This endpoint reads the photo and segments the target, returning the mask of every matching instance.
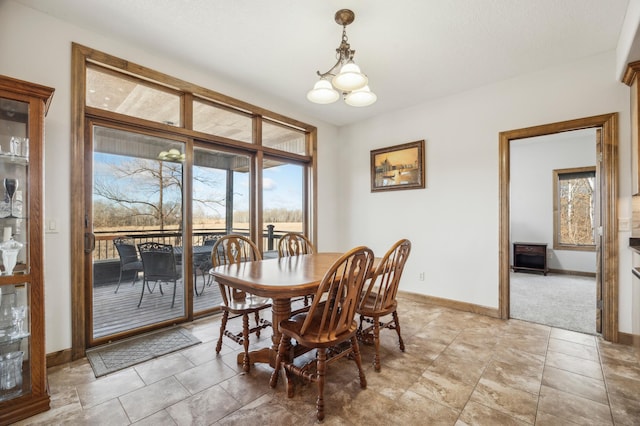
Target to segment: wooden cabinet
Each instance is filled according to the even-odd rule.
[[[534,271],[543,272],[545,276],[548,272],[547,263],[547,243],[513,242],[513,268],[514,272],[523,271]]]
[[[44,120],[54,89],[0,75],[0,251],[1,255],[0,272],[0,424],[8,424],[49,409],[50,403],[47,386],[46,373],[43,260],[43,162]]]
[[[628,63],[628,65],[622,81],[630,87],[631,137],[631,151],[632,183],[632,194],[636,195],[640,193],[640,110],[639,106],[640,98],[640,61]]]

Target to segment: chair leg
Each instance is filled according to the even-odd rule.
[[[246,373],[250,371],[250,362],[248,350],[249,348],[249,319],[247,314],[243,314],[243,328],[242,332],[243,338],[244,356],[243,361],[243,369]]]
[[[379,349],[380,345],[380,322],[378,317],[373,317],[374,322],[373,326],[373,338],[375,351],[374,352],[374,358],[373,363],[375,371],[379,372],[381,370],[380,361]]]
[[[362,367],[361,357],[358,344],[357,337],[351,337],[351,344],[353,353],[353,357],[359,371],[360,386],[364,389],[367,385],[366,377],[364,371]]]
[[[117,292],[121,283],[122,275],[122,270],[121,268],[118,282],[116,289],[114,293],[118,293]]]
[[[202,293],[198,292],[197,281],[197,271],[194,265],[194,291],[196,296],[198,296]],[[204,289],[204,286],[203,287]]]
[[[216,353],[220,353],[222,346],[223,338],[227,323],[229,314],[228,311],[224,311],[223,314],[221,321],[220,332],[220,336],[216,346]]]
[[[175,307],[174,306],[176,294],[177,281],[178,280],[174,281],[174,287],[172,301],[171,308]]]
[[[395,329],[398,335],[399,343],[399,347],[402,352],[406,351],[405,350],[405,346],[403,340],[401,336],[401,328],[400,328],[398,316],[396,311],[395,310],[392,314],[395,325]]]
[[[326,348],[318,348],[317,353],[316,370],[317,368],[316,377],[318,389],[318,393],[316,407],[317,405],[317,419],[321,421],[324,419],[324,390],[326,367]]]
[[[256,311],[255,313],[255,317],[256,327],[259,327],[260,325],[260,318],[259,311]],[[260,328],[258,328],[255,333],[257,338],[260,338],[260,334],[261,334]]]
[[[143,282],[141,294],[140,299],[138,304],[138,308],[139,306],[140,308],[143,297],[145,288],[145,284],[149,285],[148,284],[145,278],[145,280],[143,280]]]
[[[282,362],[283,354],[285,353],[286,347],[285,342],[286,336],[283,334],[281,337],[275,361],[274,367],[274,371],[273,371],[269,382],[271,387],[274,388],[276,387],[278,380],[278,375],[282,368],[281,364]]]

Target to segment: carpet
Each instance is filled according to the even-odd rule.
[[[169,329],[153,332],[87,350],[86,355],[93,369],[95,376],[99,377],[181,349],[201,343],[202,342],[182,327],[174,327]]]
[[[510,317],[573,331],[591,334],[596,334],[596,285],[595,278],[590,277],[556,274],[543,275],[524,273],[510,273]]]

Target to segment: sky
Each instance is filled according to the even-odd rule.
[[[272,209],[278,209],[301,210],[303,197],[303,180],[302,175],[304,168],[298,165],[284,164],[280,166],[266,168],[263,172],[263,206],[265,210]],[[134,197],[147,200],[156,196],[143,184],[147,181],[129,177],[117,177],[114,167],[121,166],[127,162],[131,161],[134,157],[94,152],[94,183],[103,182],[126,193],[130,197]],[[226,171],[222,170],[195,166],[194,171],[193,199],[212,199],[219,200],[224,204]],[[237,172],[234,175],[234,211],[245,211],[249,209],[249,174]],[[211,208],[207,214],[223,217],[225,210],[224,205],[217,205]],[[165,197],[176,200],[180,198],[177,191],[171,197],[170,192],[165,192]],[[157,164],[156,160],[146,160],[152,168]],[[94,193],[94,201],[104,199]]]

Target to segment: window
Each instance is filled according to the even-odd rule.
[[[116,72],[93,65],[88,65],[86,71],[86,105],[104,110],[175,126],[181,126],[181,96],[176,92],[165,87],[138,79],[126,74]]]
[[[72,171],[72,184],[78,197],[72,197],[72,216],[74,249],[72,271],[85,282],[74,282],[73,297],[74,310],[83,311],[73,320],[74,348],[83,348],[215,312],[219,304],[219,294],[206,275],[206,256],[202,256],[201,249],[221,234],[238,233],[249,236],[267,256],[276,253],[273,249],[279,235],[288,230],[303,232],[314,239],[315,127],[196,85],[73,43],[73,142],[76,164]],[[173,246],[175,258],[182,272],[174,302],[161,291],[144,295],[140,279],[132,270],[122,273],[112,239],[125,236],[137,243],[152,241]],[[134,306],[128,315],[118,310],[116,316],[125,323],[114,326],[98,314],[116,312],[115,307]],[[135,300],[143,301],[137,309]],[[121,297],[128,302],[116,302]]]
[[[264,252],[274,252],[277,248],[277,243],[280,237],[288,232],[305,233],[304,218],[305,167],[300,165],[265,157],[263,164],[263,214],[264,226],[267,231],[263,244]]]
[[[195,99],[193,105],[193,129],[205,133],[245,142],[252,143],[252,120],[249,115],[240,111],[236,111],[202,100]]]
[[[289,128],[285,126],[274,124],[264,121],[262,127],[262,144],[265,146],[295,154],[306,155],[308,152],[304,133],[301,131]]]
[[[578,168],[554,170],[554,249],[571,250],[595,250],[595,208],[596,174],[595,167]]]

